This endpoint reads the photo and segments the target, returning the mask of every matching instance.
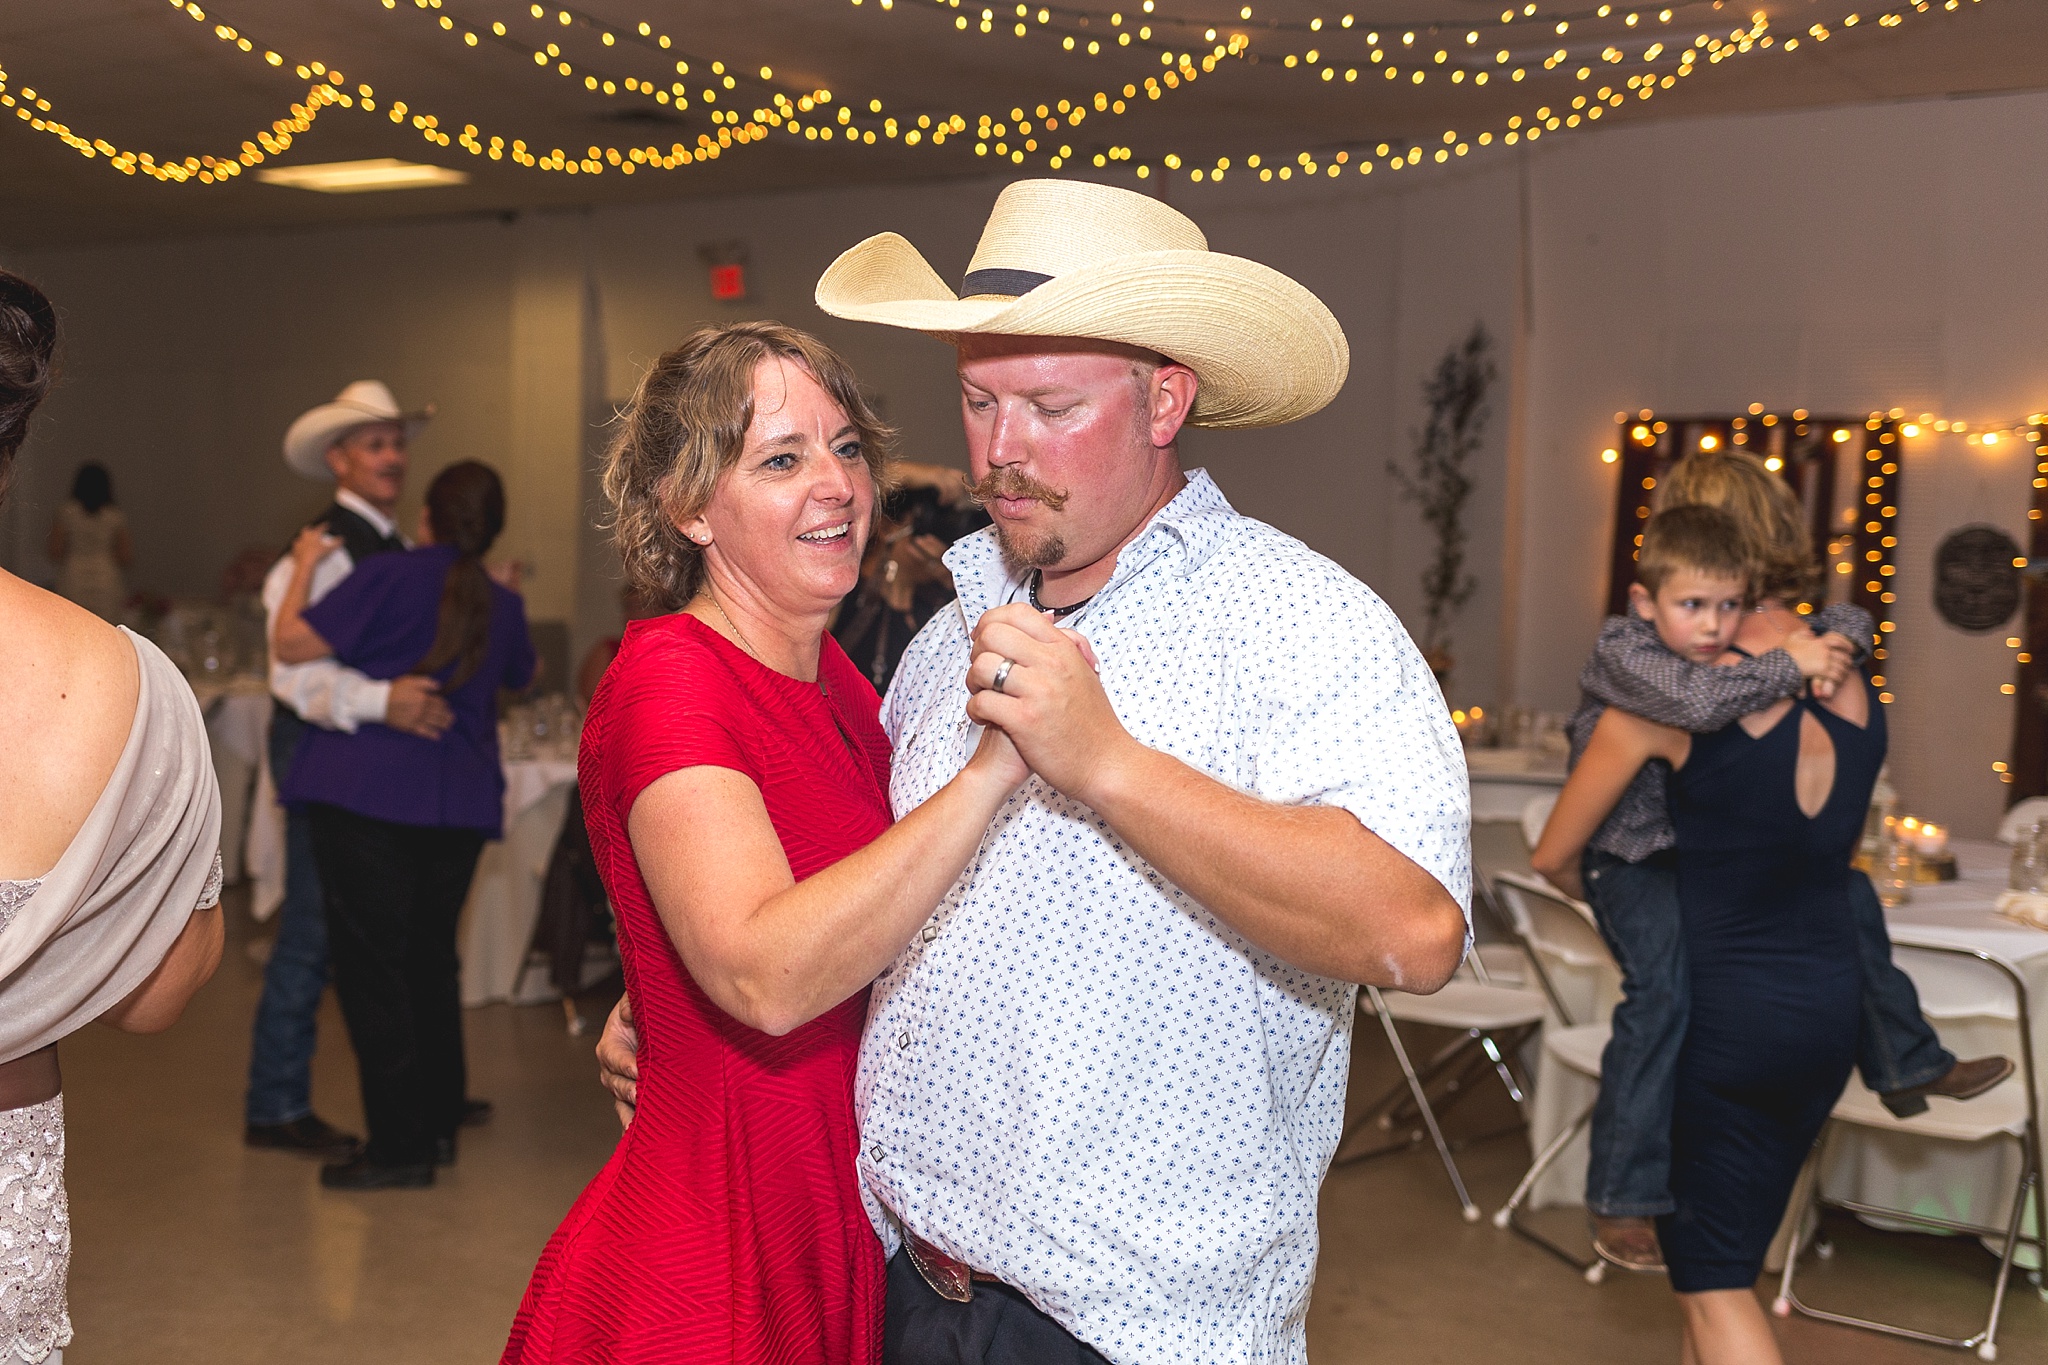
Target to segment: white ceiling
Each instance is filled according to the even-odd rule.
[[[674,0],[582,0],[548,5],[542,19],[509,0],[201,0],[203,22],[161,0],[9,0],[0,7],[0,62],[11,94],[29,86],[75,134],[166,159],[231,154],[307,93],[293,66],[319,60],[374,88],[377,111],[328,107],[274,164],[396,156],[462,167],[474,178],[460,187],[334,197],[258,183],[246,172],[220,187],[123,175],[0,110],[0,244],[21,248],[259,227],[274,227],[985,174],[996,168],[974,152],[976,117],[1121,91],[1165,72],[1160,54],[1207,51],[1206,29],[1247,35],[1249,47],[1194,83],[1057,130],[1017,171],[1043,174],[1055,142],[1073,147],[1072,172],[1112,146],[1132,148],[1131,166],[1177,152],[1192,166],[1256,153],[1280,160],[1439,142],[1446,128],[1466,139],[1644,71],[1643,51],[1663,40],[1659,72],[1699,33],[1725,37],[1767,13],[1774,47],[1700,67],[1671,90],[1609,110],[1607,122],[2010,90],[2048,85],[2048,5],[2039,0],[1916,0],[1891,0],[1848,29],[1841,20],[1871,0],[1699,0],[1600,14],[1598,0],[1566,0],[1502,27],[1503,0],[1348,0],[1356,24],[1340,28],[1345,0],[1256,0],[1251,22],[1222,0],[1156,0],[1156,14],[1095,0],[1028,10],[1021,39],[1010,0],[742,0],[718,6]],[[773,98],[825,87],[880,134],[880,118],[964,115],[971,131],[943,146],[809,142],[779,130],[708,163],[664,171],[566,176],[429,144],[408,120],[430,112],[452,137],[466,125],[537,149],[689,145],[717,130],[700,95],[712,59],[730,63],[736,87],[718,102],[746,118]],[[687,80],[691,105],[679,113],[639,94],[588,92],[584,78]],[[573,76],[535,66],[533,51],[552,41]],[[254,47],[247,55],[214,34],[230,25]],[[1490,73],[1487,85],[1448,79],[1461,66]],[[637,33],[640,22],[674,40],[667,52]],[[408,102],[407,123],[388,120],[391,100]],[[1554,73],[1541,62],[1561,47],[1569,55]],[[1832,31],[1824,43],[1806,33],[1817,22]],[[1285,65],[1314,49],[1317,64]],[[1371,63],[1370,32],[1386,58]]]

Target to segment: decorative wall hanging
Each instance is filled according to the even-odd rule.
[[[1980,524],[1960,528],[1943,539],[1934,556],[1933,602],[1939,615],[1948,625],[1969,633],[1986,633],[2006,624],[2021,603],[2021,568],[2027,563],[2017,543],[1999,527]]]

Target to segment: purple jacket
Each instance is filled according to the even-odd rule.
[[[319,802],[400,824],[482,830],[494,838],[501,834],[504,783],[497,744],[496,699],[500,688],[524,688],[532,679],[536,661],[520,596],[493,583],[489,641],[481,668],[461,686],[444,693],[455,722],[439,740],[426,740],[377,723],[365,724],[353,735],[309,726],[279,790],[286,803]],[[458,553],[451,547],[432,546],[369,558],[303,616],[332,647],[336,660],[375,679],[393,679],[408,673],[427,654],[435,636],[443,582]],[[454,670],[452,665],[439,672],[444,684]]]

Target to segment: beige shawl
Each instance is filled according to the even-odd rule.
[[[57,864],[0,935],[0,1064],[25,1055],[72,1033],[123,1000],[151,976],[198,907],[217,903],[220,798],[201,712],[189,684],[157,647],[125,630],[138,656],[139,684],[135,718],[117,766],[93,808]]]

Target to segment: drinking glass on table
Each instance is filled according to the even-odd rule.
[[[1917,853],[1911,841],[1895,821],[1888,821],[1879,847],[1876,865],[1871,875],[1881,904],[1888,909],[1911,901],[1917,873]]]
[[[2023,827],[2014,843],[2009,872],[2009,889],[2016,891],[2039,894],[2048,892],[2048,822],[2035,821]]]

